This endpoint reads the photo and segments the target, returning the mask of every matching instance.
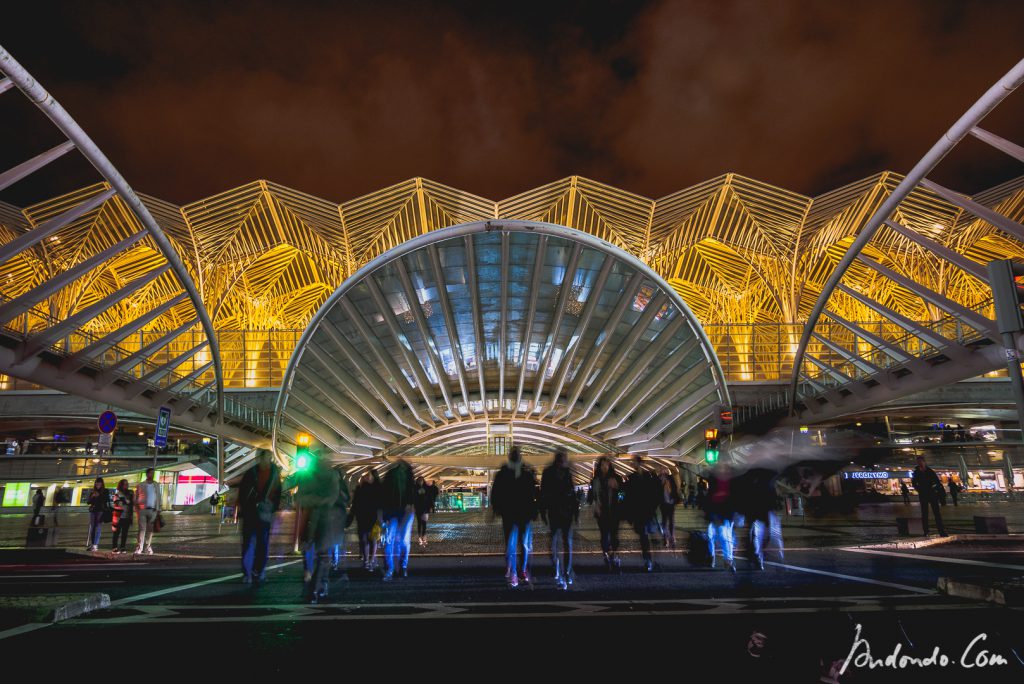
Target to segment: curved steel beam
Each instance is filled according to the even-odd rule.
[[[794,358],[790,389],[790,413],[796,412],[797,388],[805,354],[812,333],[828,301],[845,273],[874,235],[902,202],[925,178],[928,173],[954,148],[1000,103],[1024,82],[1024,60],[1021,60],[1002,78],[985,92],[948,130],[921,159],[871,217],[845,254],[826,282],[804,327],[799,345]]]

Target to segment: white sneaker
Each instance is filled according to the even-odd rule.
[[[145,550],[145,554],[148,555],[153,555],[154,553],[153,549],[151,547],[147,547]]]
[[[144,552],[143,551],[142,547],[138,547],[134,550],[133,554],[136,555],[140,555]]]

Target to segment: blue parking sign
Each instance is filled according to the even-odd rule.
[[[167,443],[167,437],[170,425],[171,409],[161,405],[158,415],[154,439],[154,446],[161,448],[166,447]]]

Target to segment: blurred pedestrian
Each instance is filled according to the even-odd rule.
[[[958,495],[961,490],[960,486],[950,476],[948,483],[948,487],[949,493],[953,503],[954,507],[958,507]]]
[[[45,496],[42,489],[37,489],[33,499],[33,509],[32,520],[34,525],[36,520],[40,516],[41,510],[45,503]]]
[[[721,545],[726,569],[735,572],[734,556],[733,517],[735,513],[735,501],[732,491],[732,476],[729,468],[725,463],[720,461],[708,478],[708,489],[704,501],[704,507],[708,523],[708,544],[712,568],[717,568],[716,545]]]
[[[133,522],[134,512],[134,495],[130,488],[127,479],[121,479],[118,483],[113,496],[113,514],[112,519],[113,545],[113,553],[125,553],[128,534]]]
[[[748,536],[751,559],[759,570],[764,570],[764,550],[765,542],[774,540],[778,542],[781,555],[781,534],[776,537],[774,533],[773,510],[777,506],[776,474],[770,470],[762,468],[752,468],[742,475],[733,479],[732,499],[736,502],[735,507],[744,518],[749,526]]]
[[[272,452],[266,449],[259,449],[256,456],[256,463],[243,474],[238,493],[238,503],[239,515],[242,519],[241,532],[241,560],[244,584],[265,582],[265,571],[269,557],[269,541],[274,514],[280,507],[282,491],[280,468],[274,463]]]
[[[209,500],[210,511],[210,515],[215,515],[220,499],[219,493],[215,491],[212,495]]]
[[[939,506],[939,496],[938,492],[942,491],[942,484],[934,470],[927,466],[923,456],[917,456],[917,464],[912,476],[912,485],[918,494],[922,515],[922,526],[924,537],[929,535],[929,526],[928,511],[929,507],[934,514],[936,526],[939,531],[940,536],[947,536],[944,527]]]
[[[109,517],[112,513],[109,491],[105,487],[103,478],[96,478],[93,489],[89,493],[87,501],[89,516],[89,528],[86,549],[90,551],[98,551],[102,527],[106,516],[106,522],[110,521]]]
[[[680,501],[680,492],[675,478],[667,469],[663,468],[660,474],[661,494],[659,505],[661,517],[661,528],[664,548],[675,548],[675,523],[674,518],[675,508]]]
[[[415,484],[412,468],[406,461],[399,459],[385,475],[382,482],[382,503],[384,526],[386,530],[386,539],[385,548],[387,569],[382,579],[389,582],[398,570],[403,578],[408,575],[408,567],[412,527],[414,514]]]
[[[625,500],[627,517],[630,521],[639,539],[645,569],[648,573],[653,571],[654,565],[650,542],[650,535],[658,526],[656,517],[662,497],[661,484],[657,476],[646,468],[643,457],[639,454],[634,457],[634,471],[625,483]]]
[[[910,503],[910,494],[909,490],[905,481],[901,480],[900,483],[900,489],[904,502],[904,504],[909,505]]]
[[[619,542],[618,536],[621,512],[620,508],[622,488],[622,480],[615,470],[614,463],[606,456],[601,456],[596,463],[594,476],[591,481],[588,500],[593,506],[593,513],[598,525],[606,569],[610,571],[620,569],[620,560],[617,554]]]
[[[433,510],[433,501],[436,496],[434,492],[434,488],[427,484],[423,477],[417,477],[415,481],[414,511],[416,517],[418,542],[421,547],[427,544],[426,536],[427,524],[430,514]]]
[[[154,481],[155,471],[152,467],[145,470],[145,478],[136,488],[134,500],[139,526],[135,554],[143,554],[152,555],[152,538],[162,506],[161,496],[159,485]]]
[[[59,507],[64,501],[66,495],[63,487],[59,485],[54,490],[51,506],[51,511],[54,527],[58,526],[58,519]]]
[[[551,537],[551,554],[557,588],[565,590],[575,581],[572,562],[573,542],[573,524],[578,521],[579,507],[573,484],[568,455],[565,450],[559,449],[555,452],[553,463],[544,469],[541,480],[540,511],[541,518],[549,525]]]
[[[333,543],[331,512],[339,497],[340,485],[338,474],[331,466],[329,459],[311,447],[308,456],[308,466],[294,472],[285,479],[281,490],[288,490],[298,487],[293,500],[299,508],[299,539],[303,553],[305,598],[312,604],[327,596],[329,580],[330,548]]]
[[[492,485],[491,504],[494,513],[501,517],[506,545],[506,577],[511,588],[519,587],[520,581],[529,584],[532,580],[529,570],[529,555],[532,550],[532,522],[537,514],[537,481],[533,469],[522,460],[519,448],[514,446],[510,449],[507,463],[496,474]]]
[[[381,528],[383,523],[383,516],[381,498],[381,484],[380,479],[375,470],[371,469],[362,475],[354,491],[352,506],[348,518],[356,522],[360,553],[364,569],[371,572],[376,569],[377,563],[376,557]]]

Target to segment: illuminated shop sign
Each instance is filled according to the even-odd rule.
[[[898,479],[908,478],[912,477],[911,471],[854,471],[850,472],[843,472],[843,479],[867,480]]]

